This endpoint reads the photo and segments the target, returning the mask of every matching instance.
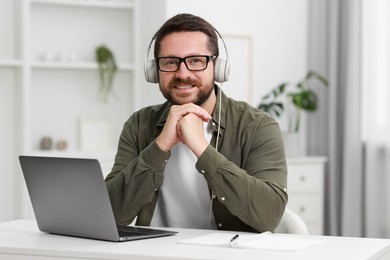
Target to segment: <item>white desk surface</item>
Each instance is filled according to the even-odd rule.
[[[247,260],[254,259],[324,259],[328,260],[347,259],[390,259],[390,239],[353,238],[347,237],[313,236],[291,235],[292,236],[320,238],[327,241],[319,245],[296,252],[283,252],[259,250],[252,250],[233,248],[222,248],[176,244],[178,240],[189,238],[214,232],[209,230],[181,229],[172,229],[180,232],[175,236],[124,242],[109,242],[87,239],[48,234],[39,231],[34,220],[16,220],[8,222],[0,223],[0,259],[35,259],[119,259],[222,259],[226,260],[233,259],[243,259]]]

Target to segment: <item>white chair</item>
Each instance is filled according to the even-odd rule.
[[[307,227],[305,223],[301,217],[291,210],[287,208],[286,208],[284,213],[278,226],[275,230],[275,233],[280,233],[299,234],[309,234]]]

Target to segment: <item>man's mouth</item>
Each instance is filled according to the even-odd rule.
[[[184,86],[174,86],[178,89],[188,89],[192,88],[192,85],[188,85]]]

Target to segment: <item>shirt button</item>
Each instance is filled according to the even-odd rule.
[[[201,170],[201,173],[204,174],[205,172],[205,170]]]
[[[221,200],[224,201],[225,201],[225,197],[221,197]]]
[[[284,192],[287,192],[287,189],[285,188],[283,188]]]
[[[167,161],[169,160],[165,160],[165,163],[169,162]]]
[[[221,228],[222,228],[223,224],[222,226],[222,223],[218,223],[218,227]]]

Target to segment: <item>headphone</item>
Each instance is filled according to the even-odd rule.
[[[219,32],[215,29],[214,29],[217,34],[221,40],[223,44],[226,56],[226,60],[218,57],[216,58],[215,63],[214,69],[215,71],[214,76],[214,80],[217,82],[222,83],[227,81],[229,77],[230,68],[230,64],[228,61],[228,53],[225,42]],[[144,72],[146,81],[152,83],[159,83],[159,76],[158,72],[157,63],[155,59],[149,60],[148,59],[152,44],[155,40],[157,35],[155,35],[149,44],[144,65]]]

